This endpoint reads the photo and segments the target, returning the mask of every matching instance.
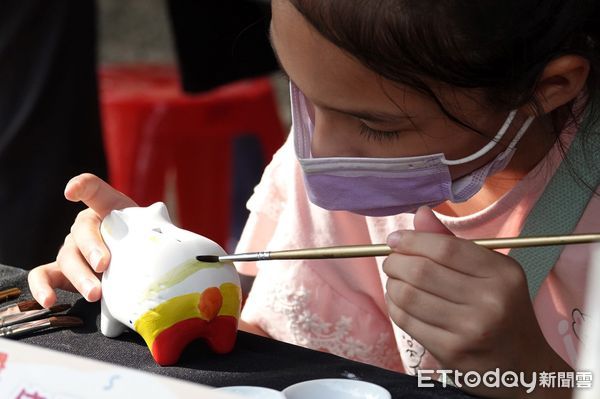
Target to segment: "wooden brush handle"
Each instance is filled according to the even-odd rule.
[[[345,258],[379,256],[387,256],[392,252],[390,247],[385,244],[374,244],[370,245],[359,245],[327,247],[267,252],[268,258],[273,260],[308,259],[322,259]],[[589,234],[580,234],[557,236],[500,238],[473,240],[474,243],[489,249],[512,248],[519,248],[541,246],[579,244],[595,242],[600,242],[600,233],[593,233]]]

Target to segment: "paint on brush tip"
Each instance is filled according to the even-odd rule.
[[[219,256],[213,255],[199,255],[201,256],[196,256],[196,260],[197,260],[200,262],[212,263],[219,262]]]

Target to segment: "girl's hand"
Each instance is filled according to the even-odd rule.
[[[115,209],[136,206],[135,202],[109,185],[98,177],[91,174],[82,174],[75,177],[68,182],[65,189],[65,197],[72,202],[83,201],[89,208],[79,213],[58,254],[56,261],[51,263],[34,268],[28,275],[29,286],[33,296],[44,307],[52,306],[56,301],[55,288],[79,292],[90,302],[97,301],[101,296],[101,292],[99,276],[108,266],[110,254],[100,234],[100,225],[103,217]]]
[[[526,380],[531,381],[533,371],[572,371],[569,367],[551,348],[544,338],[537,321],[529,295],[526,278],[520,265],[510,257],[481,247],[467,240],[457,238],[441,224],[429,208],[420,208],[415,217],[415,231],[397,231],[388,236],[388,244],[394,251],[384,262],[383,270],[388,276],[386,299],[391,318],[397,325],[427,348],[445,369],[477,372],[481,375],[490,370],[526,372]],[[466,388],[463,382],[463,388],[477,394],[493,397],[519,397],[525,390],[505,390],[497,388],[487,388],[482,384],[476,388]],[[539,389],[531,393],[538,393],[548,398],[554,396]],[[556,388],[552,394],[560,394]]]

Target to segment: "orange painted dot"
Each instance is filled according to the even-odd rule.
[[[219,288],[215,287],[211,287],[203,291],[199,298],[198,308],[202,315],[209,321],[215,318],[219,312],[223,302],[223,298]]]

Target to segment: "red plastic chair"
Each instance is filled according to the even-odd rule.
[[[176,209],[167,201],[179,225],[184,228],[202,234],[225,246],[229,237],[232,170],[232,143],[237,135],[255,133],[260,141],[265,161],[269,161],[274,153],[283,143],[285,135],[278,113],[271,83],[267,77],[235,82],[199,95],[187,95],[181,91],[176,69],[172,67],[153,66],[104,67],[100,72],[101,102],[105,143],[111,184],[143,206],[166,199],[166,192],[174,192],[176,197]]]

